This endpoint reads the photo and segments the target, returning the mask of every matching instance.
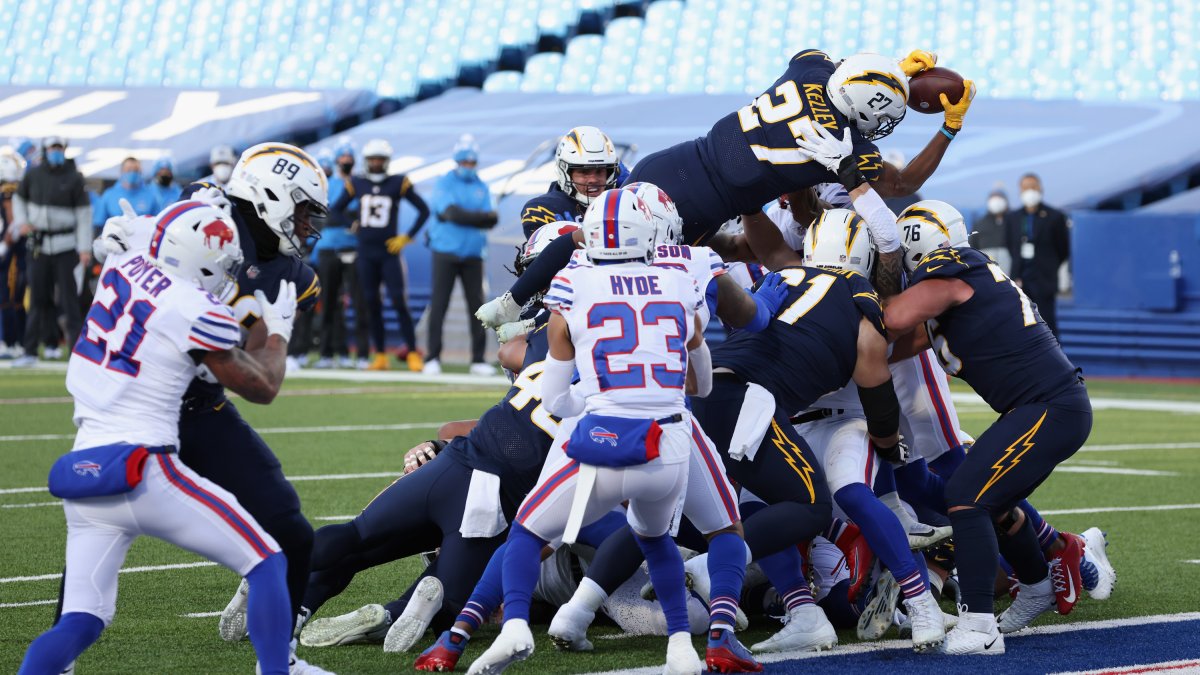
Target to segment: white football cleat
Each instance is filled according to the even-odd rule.
[[[951,655],[964,655],[975,654],[988,655],[1003,654],[1005,650],[1003,635],[998,629],[995,617],[989,613],[979,613],[961,612],[961,606],[957,626],[946,635],[942,652]]]
[[[1117,579],[1117,574],[1107,555],[1107,543],[1105,534],[1098,527],[1093,527],[1084,531],[1081,535],[1086,544],[1084,556],[1095,565],[1098,573],[1098,581],[1094,588],[1088,590],[1089,596],[1096,600],[1104,600],[1109,598]]]
[[[333,617],[313,619],[306,624],[302,630],[299,639],[301,644],[308,647],[324,647],[357,643],[382,641],[392,622],[389,613],[381,604],[369,604],[349,613]]]
[[[402,614],[394,620],[384,639],[383,650],[390,653],[407,652],[415,645],[425,632],[436,613],[441,609],[443,601],[443,588],[440,580],[429,575],[419,582]]]
[[[311,664],[296,656],[294,649],[295,644],[293,641],[293,649],[289,656],[289,675],[335,675],[332,671],[328,671],[315,665]],[[256,664],[256,675],[262,675],[261,665]]]
[[[466,674],[471,675],[496,675],[503,672],[510,664],[527,659],[534,652],[534,641],[527,622],[520,619],[513,619],[505,622],[500,633],[490,647],[472,663]]]
[[[247,637],[248,583],[244,578],[240,583],[233,597],[221,613],[218,625],[219,634],[222,640],[229,642],[237,642]]]
[[[939,648],[943,642],[946,634],[942,611],[930,592],[927,588],[921,595],[904,601],[911,628],[914,651],[923,652]]]
[[[1056,601],[1051,579],[1048,575],[1043,581],[1030,585],[1019,583],[1017,596],[1009,607],[998,618],[999,631],[1004,634],[1015,632],[1026,627],[1041,614],[1055,607]]]
[[[782,629],[763,642],[752,645],[751,650],[756,653],[794,650],[803,651],[819,651],[831,649],[837,644],[837,633],[820,606],[810,603],[806,603],[789,612]]]
[[[953,533],[952,526],[934,527],[923,523],[915,522],[907,530],[908,543],[911,550],[923,550],[937,545],[951,537]]]
[[[691,635],[686,632],[678,632],[669,636],[666,662],[663,671],[663,675],[700,675],[705,669],[704,663],[700,658],[693,644]]]
[[[894,617],[894,613],[900,593],[900,588],[890,571],[885,571],[876,579],[873,589],[873,595],[860,616],[857,626],[857,636],[863,640],[878,640],[891,628]]]
[[[548,632],[550,639],[558,650],[565,651],[593,651],[593,645],[587,638],[587,632],[588,628],[595,617],[595,613],[573,601],[569,601],[561,606],[552,619]]]

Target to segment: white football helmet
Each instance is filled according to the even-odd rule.
[[[0,148],[0,183],[15,183],[20,181],[24,175],[26,164],[26,160],[15,150],[7,145]]]
[[[650,263],[654,256],[656,229],[650,209],[641,198],[627,190],[616,189],[606,191],[597,197],[585,213],[582,225],[585,254],[592,261],[638,260]]]
[[[923,258],[935,249],[945,247],[958,247],[968,245],[968,234],[962,214],[948,203],[937,200],[923,200],[909,206],[898,216],[897,224],[900,229],[906,269],[911,272],[915,270]]]
[[[866,140],[875,140],[890,134],[905,115],[909,90],[907,78],[894,60],[877,54],[859,53],[844,59],[838,66],[827,83],[827,94],[833,106],[855,125]]]
[[[590,126],[580,126],[572,129],[560,139],[555,155],[559,187],[571,197],[586,207],[592,200],[587,194],[578,190],[570,176],[570,169],[592,167],[604,167],[607,171],[605,189],[616,189],[619,173],[619,160],[614,146],[608,136],[598,129]]]
[[[559,221],[542,225],[534,231],[524,245],[519,247],[515,263],[515,270],[518,276],[524,273],[525,269],[556,239],[561,236],[572,233],[580,229],[579,223],[567,221]]]
[[[383,157],[390,160],[393,155],[393,150],[388,140],[377,138],[368,141],[364,146],[361,154],[364,158],[379,157]]]
[[[171,275],[191,281],[223,302],[232,301],[237,289],[237,276],[243,257],[236,224],[224,211],[199,201],[185,201],[171,204],[158,215],[148,253],[158,268]]]
[[[865,222],[856,212],[848,209],[832,209],[823,212],[807,230],[803,247],[803,259],[806,266],[851,270],[869,278],[875,259],[875,245]]]
[[[305,150],[283,143],[263,143],[247,149],[238,161],[225,191],[229,196],[249,202],[257,214],[279,238],[279,252],[288,255],[298,255],[304,242],[295,235],[295,209],[302,203],[306,204],[311,217],[322,218],[328,215],[328,186],[325,174],[316,161]],[[314,234],[318,228],[310,225]]]
[[[682,240],[683,223],[675,204],[667,194],[655,185],[647,182],[636,182],[625,185],[621,188],[631,191],[646,203],[650,210],[656,229],[655,246],[680,244]]]

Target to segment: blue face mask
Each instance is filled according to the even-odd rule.
[[[132,189],[135,189],[141,186],[143,182],[143,176],[138,171],[130,171],[122,174],[120,179],[123,184]]]
[[[65,152],[62,150],[47,150],[45,154],[47,163],[53,166],[59,166],[65,163]]]
[[[465,180],[470,180],[475,178],[476,174],[476,169],[472,168],[463,167],[459,167],[455,168],[455,173],[458,178]]]

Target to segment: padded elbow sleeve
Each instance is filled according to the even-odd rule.
[[[877,438],[886,438],[896,433],[899,429],[900,407],[895,392],[892,380],[889,378],[885,383],[874,387],[858,387],[860,401],[867,419],[868,433]]]

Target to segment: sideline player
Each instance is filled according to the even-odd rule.
[[[946,637],[947,654],[993,654],[1005,652],[1002,634],[1021,629],[1055,604],[1055,584],[1070,585],[1073,593],[1080,592],[1077,570],[1063,571],[1061,563],[1048,569],[1031,520],[1018,505],[1085,442],[1092,425],[1091,405],[1079,370],[1070,362],[1031,301],[988,257],[966,245],[966,228],[925,227],[910,222],[922,232],[908,237],[905,262],[914,269],[909,288],[888,304],[888,332],[898,340],[894,351],[904,356],[933,345],[944,370],[965,380],[1001,417],[980,436],[945,485],[945,498],[954,532],[961,598],[960,622]],[[1020,581],[1018,597],[998,620],[992,615],[995,561],[1002,554]],[[934,221],[961,223],[961,215],[946,204],[936,210],[923,203]],[[1066,546],[1081,548],[1073,536]]]
[[[574,540],[579,527],[596,520],[627,499],[628,518],[642,548],[668,623],[667,673],[698,673],[704,668],[691,643],[681,555],[668,534],[676,504],[687,482],[689,448],[685,386],[690,376],[702,394],[710,388],[707,353],[694,311],[704,303],[694,280],[678,271],[653,267],[655,229],[648,205],[629,191],[611,189],[590,206],[584,220],[588,256],[594,265],[563,270],[543,302],[552,312],[547,328],[550,351],[542,381],[546,409],[564,419],[537,487],[525,500],[510,531],[503,563],[505,622],[498,638],[472,665],[469,673],[497,673],[532,654],[534,642],[528,626],[529,604],[543,547],[553,539]],[[700,362],[689,372],[689,353]],[[580,385],[570,385],[578,368]]]
[[[533,197],[524,206],[521,212],[521,222],[524,234],[527,239],[542,225],[557,222],[580,223],[590,203],[603,192],[617,187],[620,173],[620,163],[613,144],[607,135],[595,127],[581,126],[570,130],[560,140],[555,153],[556,180],[544,194]]]
[[[73,450],[59,460],[51,474],[51,492],[63,498],[68,528],[62,614],[55,626],[32,642],[19,672],[25,674],[60,673],[97,639],[114,617],[118,573],[130,545],[139,535],[153,536],[198,553],[243,575],[250,584],[248,616],[261,673],[287,673],[290,617],[285,579],[286,561],[275,542],[231,494],[173,457],[179,444],[180,401],[200,364],[220,382],[254,403],[270,403],[284,378],[284,361],[295,310],[295,288],[290,282],[282,282],[274,303],[257,293],[268,338],[260,346],[243,351],[236,346],[240,337],[233,310],[215,296],[231,297],[242,256],[236,225],[221,210],[193,200],[172,205],[156,218],[144,218],[154,229],[148,246],[108,257],[102,270],[99,288],[69,362],[66,383],[75,401],[74,421],[78,428]]]
[[[388,295],[398,319],[402,338],[407,348],[406,362],[411,371],[423,370],[423,358],[418,351],[413,320],[407,306],[404,277],[399,255],[422,228],[430,213],[427,205],[405,174],[388,174],[388,166],[393,152],[389,143],[382,139],[372,139],[362,148],[367,170],[366,176],[351,176],[345,180],[346,189],[330,207],[331,213],[342,214],[355,198],[359,203],[359,216],[357,228],[357,264],[358,278],[368,314],[371,339],[376,352],[368,370],[386,370],[390,366],[386,347],[380,284],[386,284]],[[398,234],[400,202],[406,199],[417,211],[416,220],[407,233]]]
[[[751,103],[719,120],[707,135],[646,156],[634,166],[627,181],[655,183],[675,200],[684,223],[683,238],[688,244],[706,243],[727,260],[739,260],[728,236],[714,237],[723,223],[737,216],[759,212],[763,205],[791,192],[833,180],[837,173],[801,154],[797,142],[813,123],[853,142],[855,167],[872,181],[883,198],[914,193],[934,173],[951,141],[959,131],[974,94],[974,83],[965,82],[964,94],[956,104],[946,100],[945,124],[920,153],[900,172],[882,162],[874,141],[889,134],[904,115],[908,94],[907,78],[935,65],[935,55],[917,49],[899,63],[877,54],[856,54],[836,64],[822,51],[811,49],[796,54],[775,84]],[[477,315],[489,328],[512,320],[521,305],[567,261],[575,245],[565,241],[549,248],[541,263],[500,298],[484,305]],[[881,241],[881,251],[891,252]]]

